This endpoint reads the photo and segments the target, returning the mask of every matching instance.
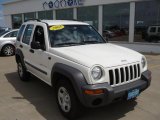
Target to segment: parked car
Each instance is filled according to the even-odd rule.
[[[107,38],[112,38],[116,36],[117,35],[113,32],[108,30],[104,30],[103,32],[103,36]]]
[[[160,41],[160,25],[156,25],[158,26],[155,25],[153,26],[149,26],[146,32],[142,34],[142,39],[143,37],[146,41],[151,42],[155,42]]]
[[[19,77],[23,81],[28,81],[31,73],[46,83],[55,88],[55,93],[56,100],[60,110],[64,116],[70,119],[74,119],[81,113],[83,109],[81,111],[82,106],[87,107],[93,108],[107,105],[118,100],[131,100],[136,98],[143,91],[149,87],[151,80],[151,73],[147,67],[147,61],[144,55],[129,49],[112,44],[106,42],[100,35],[93,27],[86,23],[74,21],[50,20],[31,20],[26,22],[22,25],[18,34],[16,45],[16,52],[15,56],[17,64]]]
[[[18,29],[14,30],[13,30],[6,32],[5,31],[2,35],[1,33],[0,40],[0,51],[3,55],[7,56],[11,56],[15,54],[15,44],[18,31]]]

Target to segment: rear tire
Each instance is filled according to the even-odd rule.
[[[15,53],[15,47],[12,45],[5,45],[2,49],[2,54],[6,56],[13,56]]]
[[[56,86],[56,98],[58,106],[62,114],[67,118],[72,120],[78,118],[80,115],[80,111],[82,114],[82,110],[83,108],[76,96],[76,95],[72,86],[68,81],[69,80],[59,80]]]
[[[30,76],[29,72],[27,72],[25,65],[19,60],[17,64],[18,74],[21,80],[24,81],[29,81]]]

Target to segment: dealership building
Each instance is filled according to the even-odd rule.
[[[101,34],[106,38],[108,38],[109,42],[113,43],[134,49],[141,52],[147,52],[160,53],[160,40],[155,40],[150,42],[146,41],[146,31],[153,26],[157,26],[153,28],[149,31],[155,33],[156,31],[160,33],[160,0],[14,0],[12,1],[3,3],[4,11],[4,16],[7,27],[13,28],[19,28],[23,22],[29,19],[35,19],[64,20],[74,20],[83,21],[88,23],[96,28],[99,32]]]

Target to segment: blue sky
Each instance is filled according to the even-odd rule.
[[[5,24],[3,14],[3,8],[1,4],[8,1],[13,1],[11,0],[0,0],[0,26],[5,26]]]

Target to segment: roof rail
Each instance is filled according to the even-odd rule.
[[[26,20],[23,22],[34,21],[45,23],[48,27],[48,23],[44,22],[39,19],[29,19],[27,20]]]
[[[79,21],[76,19],[70,19],[73,21]]]
[[[41,22],[41,20],[39,19],[27,19],[29,20],[25,20],[24,22],[33,21]]]

